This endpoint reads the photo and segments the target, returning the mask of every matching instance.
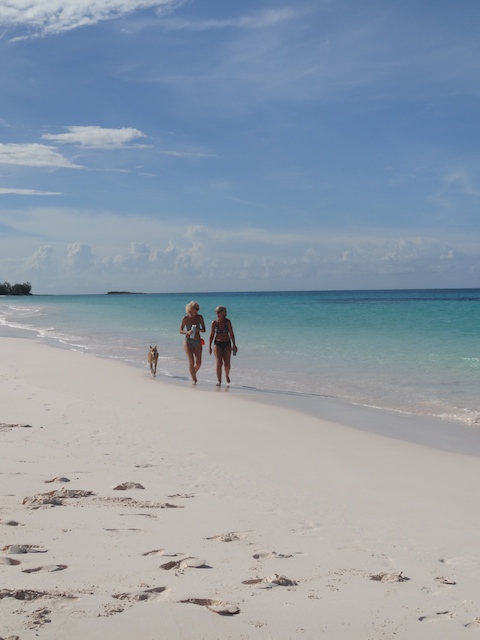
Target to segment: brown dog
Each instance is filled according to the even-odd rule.
[[[156,344],[153,348],[151,345],[148,354],[148,362],[150,365],[150,369],[154,377],[156,376],[157,365],[159,356]]]

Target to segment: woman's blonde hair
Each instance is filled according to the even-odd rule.
[[[217,312],[215,313],[223,312],[226,318],[227,314],[227,308],[224,306],[218,306],[215,311]]]
[[[189,314],[192,309],[196,309],[198,311],[200,307],[200,305],[195,301],[190,301],[186,306],[186,313]]]

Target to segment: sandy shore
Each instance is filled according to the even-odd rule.
[[[351,428],[330,417],[328,421],[288,408],[259,403],[235,393],[164,383],[142,370],[27,340],[0,338],[0,638],[74,640],[239,639],[391,639],[457,639],[480,631],[479,567],[480,553],[478,546],[480,459]]]

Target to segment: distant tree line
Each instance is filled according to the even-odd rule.
[[[28,282],[21,284],[16,284],[12,285],[5,281],[2,285],[0,282],[0,295],[18,295],[16,296],[25,295],[31,295],[32,285]]]

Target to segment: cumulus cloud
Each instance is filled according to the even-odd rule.
[[[141,9],[156,8],[161,11],[172,9],[182,3],[183,0],[6,0],[0,4],[0,25],[7,26],[26,27],[36,35],[56,34],[84,26],[96,24],[101,21],[117,18]]]
[[[53,247],[48,245],[43,245],[38,248],[25,262],[26,269],[36,273],[39,270],[48,270],[53,276],[53,272],[57,269],[58,264],[54,252]]]
[[[479,235],[455,233],[431,235],[378,229],[369,235],[343,235],[331,232],[300,232],[274,231],[260,228],[236,229],[185,224],[143,216],[130,216],[44,208],[25,211],[19,216],[18,210],[2,211],[0,221],[17,238],[14,247],[6,235],[0,235],[0,271],[8,281],[32,282],[35,293],[96,293],[121,289],[146,292],[175,291],[386,288],[477,286],[480,260]],[[48,243],[40,244],[40,237],[48,238]]]
[[[85,243],[76,242],[67,246],[67,252],[66,261],[69,267],[78,270],[82,270],[87,269],[94,264],[94,258],[92,248],[91,246]]]
[[[394,288],[399,284],[404,287],[448,285],[460,273],[465,280],[456,284],[469,286],[468,274],[474,274],[478,256],[454,249],[440,243],[424,241],[420,243],[406,239],[397,242],[386,240],[375,243],[376,253],[372,254],[372,243],[366,240],[349,249],[342,243],[314,243],[306,238],[302,246],[294,250],[285,243],[276,251],[267,255],[262,251],[247,254],[236,249],[227,252],[221,243],[216,244],[213,256],[211,249],[212,242],[187,241],[186,235],[182,241],[171,241],[167,247],[161,248],[144,244],[133,244],[124,252],[100,257],[91,245],[75,243],[59,254],[56,259],[44,248],[38,250],[30,260],[30,266],[50,266],[50,277],[56,284],[61,276],[64,291],[97,292],[117,287],[143,291],[244,290],[362,288]],[[43,287],[49,287],[49,282],[26,270],[24,278]],[[442,278],[437,282],[429,278],[440,273]]]
[[[68,132],[59,134],[43,134],[42,139],[49,140],[62,144],[74,144],[89,148],[104,149],[116,149],[124,147],[136,139],[146,137],[144,133],[134,128],[105,128],[97,126],[70,126],[66,128]]]
[[[0,144],[0,164],[9,165],[17,165],[35,167],[67,168],[74,169],[83,168],[63,156],[54,148],[50,146],[39,144]]]

